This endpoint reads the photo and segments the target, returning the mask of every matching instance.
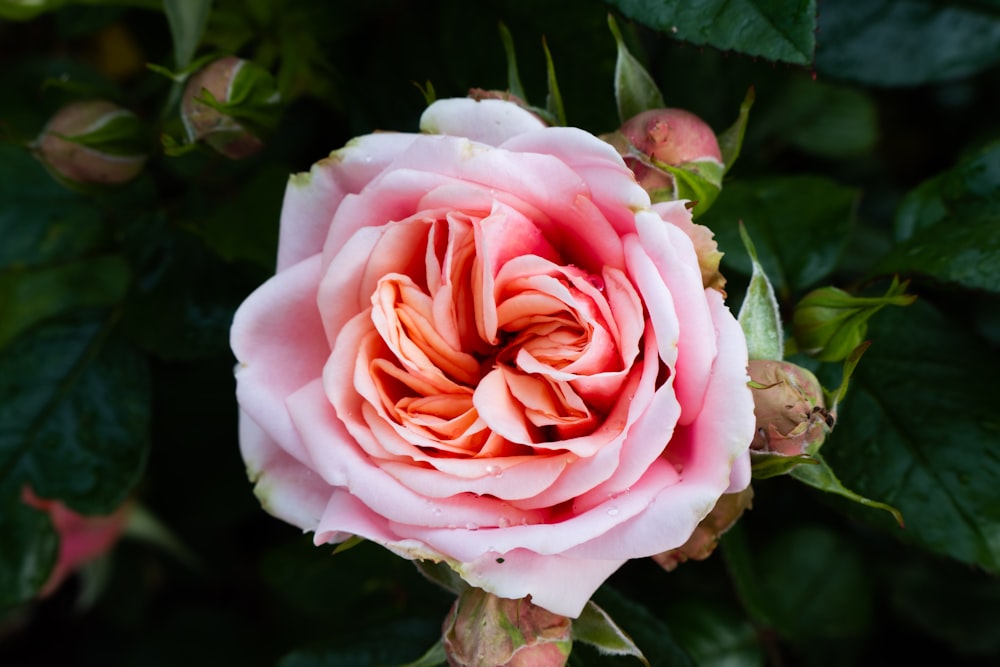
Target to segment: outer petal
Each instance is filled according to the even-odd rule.
[[[453,98],[436,101],[427,108],[421,116],[420,127],[422,132],[430,134],[443,134],[464,137],[495,146],[499,145],[508,139],[522,133],[546,127],[544,122],[536,115],[511,102],[493,99],[475,100],[468,98]]]
[[[287,397],[319,376],[330,350],[325,338],[316,303],[316,294],[320,278],[320,256],[316,256],[277,274],[248,297],[236,312],[231,330],[231,346],[238,361],[236,370],[237,398],[241,407],[273,441],[280,443],[292,456],[309,465],[309,459],[287,414],[281,407]]]
[[[273,440],[245,413],[241,411],[239,424],[241,452],[246,463],[249,480],[255,484],[254,492],[265,510],[280,519],[308,531],[316,531],[332,489],[315,472],[291,456]]]
[[[379,133],[354,139],[343,148],[333,152],[330,156],[314,164],[310,171],[292,175],[287,185],[282,209],[277,264],[278,272],[320,251],[328,233],[333,215],[346,195],[358,192],[376,175],[385,169],[386,165],[415,139],[415,135],[399,133]]]

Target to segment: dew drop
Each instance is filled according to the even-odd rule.
[[[603,278],[599,276],[593,275],[588,276],[588,281],[599,291],[604,291],[605,287],[605,282]]]
[[[443,512],[442,508],[438,507],[434,507],[431,512],[436,516],[441,516]]]
[[[493,476],[498,479],[503,476],[503,470],[500,466],[494,465],[488,465],[484,468],[486,473]]]
[[[498,520],[498,527],[503,528],[509,527],[511,524],[511,520],[505,516],[501,516]]]
[[[619,511],[618,507],[612,506],[607,509],[607,513],[609,516],[613,516],[618,515]]]
[[[471,531],[475,531],[479,529],[479,525],[475,523],[471,522],[466,524],[466,529]]]

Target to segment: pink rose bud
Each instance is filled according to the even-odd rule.
[[[834,415],[825,409],[822,387],[816,377],[808,370],[787,362],[768,360],[751,360],[748,367],[755,401],[755,412],[757,423],[757,432],[751,446],[752,450],[793,456],[810,453],[819,448],[834,423]]]
[[[685,110],[673,108],[651,110],[641,113],[627,121],[619,131],[642,153],[662,163],[675,166],[694,161],[710,159],[722,162],[722,156],[716,136],[710,127],[696,115]]]
[[[46,125],[33,146],[36,155],[57,179],[68,185],[119,185],[134,179],[143,169],[147,156],[145,150],[145,131],[140,120],[131,112],[105,100],[71,102],[58,111]]]
[[[719,142],[711,128],[701,118],[683,109],[651,109],[629,119],[609,140],[622,156],[640,184],[656,202],[680,198],[676,180],[667,167],[683,168],[697,182],[703,181],[701,195],[693,198],[707,200],[702,204],[707,207],[714,198],[704,186],[712,186],[716,192],[721,185],[723,166]],[[688,192],[684,198],[691,198]]]
[[[58,501],[41,499],[26,489],[23,498],[24,502],[34,508],[47,512],[59,537],[59,548],[57,562],[40,593],[42,597],[48,596],[57,589],[59,585],[83,565],[107,553],[117,541],[125,525],[128,515],[128,503],[108,515],[102,516],[85,516],[74,512]]]
[[[278,118],[280,97],[272,76],[264,69],[246,60],[231,56],[211,62],[188,81],[181,102],[182,119],[190,142],[203,141],[229,159],[242,159],[254,155],[264,146],[261,137],[272,129]]]
[[[672,571],[680,564],[689,560],[705,560],[713,553],[722,535],[731,528],[747,509],[752,507],[753,489],[749,486],[742,491],[721,496],[712,510],[700,523],[686,543],[680,547],[653,556],[653,559],[667,571]]]
[[[463,592],[451,609],[443,627],[445,649],[450,667],[561,667],[566,664],[571,648],[572,619],[552,613],[531,603],[530,598],[514,599],[502,598],[471,586]]]

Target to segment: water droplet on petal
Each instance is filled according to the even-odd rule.
[[[473,522],[470,522],[466,524],[466,526],[467,530],[474,531],[478,530],[479,529],[479,525]]]
[[[434,507],[431,512],[436,516],[441,516],[443,512],[442,508],[438,507]]]
[[[498,520],[498,527],[503,528],[509,527],[511,524],[511,520],[505,516],[501,516]]]
[[[619,511],[618,507],[614,506],[607,508],[607,513],[609,516],[613,516],[618,515]]]
[[[588,281],[598,290],[603,292],[605,288],[605,281],[601,276],[591,275],[588,277]]]

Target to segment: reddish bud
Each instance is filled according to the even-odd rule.
[[[808,370],[787,362],[768,360],[751,360],[748,369],[751,378],[757,424],[757,433],[751,445],[752,450],[775,453],[790,456],[812,453],[820,446],[834,423],[834,415],[825,409],[822,387],[814,375]]]
[[[689,560],[704,560],[712,554],[723,534],[732,527],[745,511],[752,506],[753,490],[748,486],[744,491],[722,495],[710,513],[702,520],[686,543],[680,547],[656,555],[652,558],[667,571],[672,571],[680,564]]]

